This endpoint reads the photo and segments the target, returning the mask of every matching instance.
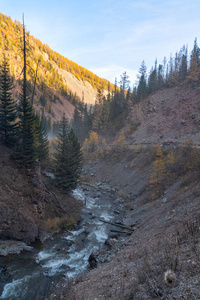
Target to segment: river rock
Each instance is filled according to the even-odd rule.
[[[109,238],[111,239],[106,239],[105,244],[106,245],[111,249],[116,247],[115,246],[117,245],[117,240],[114,238]]]
[[[69,247],[71,247],[73,243],[71,240],[66,240],[66,245]]]
[[[77,224],[73,224],[74,231],[75,230],[79,230],[80,228]]]
[[[90,268],[93,269],[97,267],[98,259],[97,260],[98,256],[99,253],[95,252],[92,252],[89,257],[88,259],[89,265]]]
[[[5,256],[9,254],[18,254],[23,251],[25,250],[28,251],[32,251],[33,249],[33,247],[29,246],[24,243],[19,241],[9,240],[3,240],[5,241],[0,241],[0,256]]]

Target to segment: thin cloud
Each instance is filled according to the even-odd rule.
[[[99,76],[105,78],[109,80],[110,82],[115,83],[115,78],[117,78],[117,82],[119,83],[120,79],[120,75],[122,75],[126,70],[127,75],[128,75],[131,82],[130,86],[132,87],[132,86],[135,82],[136,74],[137,76],[137,72],[136,70],[128,69],[120,65],[110,65],[106,66],[97,68],[91,68],[92,72],[93,72]]]

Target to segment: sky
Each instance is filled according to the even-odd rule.
[[[180,50],[183,45],[188,45],[189,53],[192,49],[195,37],[200,38],[200,19],[199,15],[200,11],[200,0],[194,0],[82,0],[0,0],[0,12],[12,18],[21,22],[23,13],[25,17],[25,25],[30,34],[39,39],[42,43],[47,44],[55,51],[93,72],[99,76],[105,78],[114,83],[116,78],[120,82],[120,76],[125,70],[133,86],[137,79],[137,75],[143,59],[147,67],[147,73],[155,63],[155,59],[162,64],[165,56],[169,60],[171,54],[174,56],[176,52]]]

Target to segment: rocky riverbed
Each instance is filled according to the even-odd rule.
[[[77,189],[72,193],[75,198],[83,201],[83,208],[81,218],[78,223],[68,228],[61,233],[55,235],[43,243],[40,243],[38,247],[34,246],[31,248],[20,242],[6,241],[0,245],[1,251],[0,263],[1,263],[0,275],[1,279],[0,290],[1,295],[0,299],[34,299],[43,299],[50,291],[50,286],[52,286],[52,282],[56,283],[63,277],[70,278],[75,276],[90,268],[95,268],[97,264],[109,261],[109,254],[117,248],[118,240],[118,232],[119,228],[108,223],[119,224],[124,213],[123,199],[119,197],[118,192],[110,186],[104,183],[99,182],[97,183],[81,183]],[[19,253],[22,250],[32,250],[30,251],[23,251]],[[4,257],[5,254],[10,256]]]

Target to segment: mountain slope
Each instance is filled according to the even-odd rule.
[[[127,120],[126,125],[123,130],[127,135],[129,142],[157,142],[169,139],[180,139],[182,140],[192,138],[197,142],[200,142],[199,126],[200,126],[200,87],[193,87],[186,82],[171,88],[166,88],[155,93],[149,96],[144,100],[133,106]]]
[[[98,88],[102,88],[106,91],[109,85],[113,88],[115,87],[106,80],[100,78],[88,70],[84,68],[64,57],[54,51],[47,45],[42,44],[42,42],[27,33],[27,58],[28,62],[27,75],[31,98],[34,88],[34,82],[36,78],[36,85],[33,103],[37,111],[41,114],[44,112],[47,119],[51,119],[51,121],[59,121],[64,111],[69,119],[71,119],[73,114],[74,109],[73,106],[78,102],[84,100],[85,103],[94,104],[95,102]],[[14,76],[15,94],[15,98],[18,98],[20,90],[20,84],[22,73],[22,53],[21,49],[22,43],[22,24],[18,21],[12,21],[11,18],[0,13],[0,63],[5,52],[10,61],[11,74]]]
[[[101,258],[105,254],[101,252],[97,257],[98,267],[84,274],[72,283],[66,281],[60,285],[62,293],[58,299],[71,299],[71,294],[77,299],[123,299],[127,300],[172,299],[199,299],[200,235],[200,208],[199,204],[200,196],[199,178],[200,174],[200,148],[190,143],[183,144],[179,143],[166,145],[158,142],[175,137],[181,140],[192,138],[198,143],[200,142],[199,130],[200,110],[200,90],[184,83],[179,86],[161,90],[144,99],[138,104],[134,105],[126,121],[126,126],[121,129],[121,137],[124,131],[124,139],[119,137],[119,131],[116,135],[117,137],[113,143],[110,137],[95,146],[96,151],[88,155],[88,162],[84,167],[84,173],[89,182],[94,179],[100,185],[105,182],[119,191],[119,196],[125,200],[119,205],[124,207],[124,217],[116,224],[124,224],[133,230],[129,233],[124,229],[113,239],[113,230],[105,244],[109,246],[106,258],[103,264]],[[55,294],[46,299],[55,299]]]

